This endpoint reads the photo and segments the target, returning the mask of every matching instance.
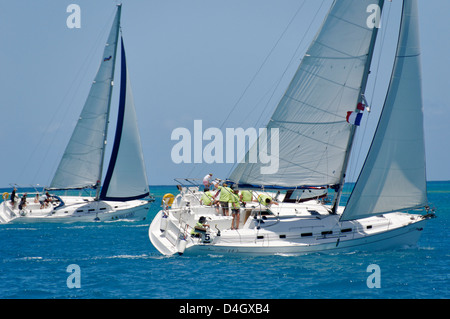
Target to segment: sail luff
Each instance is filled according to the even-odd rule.
[[[50,189],[69,189],[91,187],[99,184],[98,181],[101,180],[101,176],[106,140],[106,132],[109,118],[109,112],[114,73],[115,60],[120,21],[120,16],[121,6],[118,7],[103,53],[100,65],[79,118],[50,185]]]
[[[123,39],[121,36],[121,74],[120,87],[119,108],[115,136],[110,160],[105,179],[100,195],[100,200],[106,200],[125,201],[144,198],[149,195],[148,184],[141,144],[137,121],[127,67]]]
[[[420,208],[428,205],[426,191],[426,173],[422,99],[419,33],[417,0],[403,1],[402,17],[395,60],[388,91],[384,105],[374,137],[363,167],[341,218],[342,221],[363,218],[390,212]]]
[[[99,175],[97,180],[97,184],[96,195],[95,199],[98,200],[100,196],[100,184],[102,180],[103,169],[107,140],[107,136],[109,123],[109,119],[111,106],[111,100],[112,94],[113,82],[115,71],[116,60],[117,52],[118,37],[120,29],[120,22],[122,5],[118,3],[117,7],[117,11],[116,15],[117,17],[117,21],[115,33],[116,35],[114,39],[115,41],[115,47],[112,62],[113,67],[111,77],[111,90],[109,91],[108,102],[108,106],[106,114],[106,119],[104,127],[104,146],[102,150],[102,154],[100,164]]]
[[[353,125],[351,129],[344,159],[341,171],[341,176],[339,182],[336,186],[335,189],[337,193],[335,195],[332,207],[332,213],[336,214],[341,198],[347,170],[353,145],[353,144],[357,129],[357,125]],[[371,43],[369,48],[368,57],[363,75],[363,79],[361,85],[360,96],[358,100],[358,104],[363,103],[363,98],[367,84],[372,60],[377,37],[378,33],[378,26],[375,26],[372,35]],[[379,4],[380,12],[380,17],[383,10],[384,0],[381,0]],[[357,108],[354,109],[357,111]]]
[[[336,185],[341,181],[344,160],[352,127],[346,120],[347,111],[353,110],[360,100],[361,86],[374,30],[367,25],[369,14],[367,10],[370,5],[378,5],[381,1],[367,0],[336,0],[333,4],[321,27],[302,60],[300,65],[267,126],[267,137],[271,134],[272,129],[279,131],[279,154],[270,154],[279,160],[279,168],[271,174],[266,174],[262,171],[267,165],[261,162],[249,163],[247,156],[232,172],[230,179],[240,184],[265,185],[276,185],[286,187]],[[272,146],[270,138],[266,143],[259,138],[255,145],[261,145],[269,150]]]

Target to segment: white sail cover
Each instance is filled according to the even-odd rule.
[[[111,95],[113,83],[115,62],[121,11],[121,6],[119,6],[103,53],[101,63],[78,121],[51,183],[50,188],[61,188],[65,189],[91,187],[96,184],[101,178],[101,173],[105,147]]]
[[[146,197],[149,193],[149,189],[138,127],[132,92],[127,70],[124,46],[122,39],[121,52],[121,87],[119,105],[119,109],[114,143],[110,161],[100,196],[101,200],[117,200],[124,201]]]
[[[231,180],[240,184],[265,185],[273,185],[286,187],[307,186],[322,186],[339,184],[348,142],[352,127],[346,120],[347,111],[354,111],[361,98],[361,88],[372,40],[372,36],[375,29],[369,25],[370,15],[369,6],[377,6],[383,1],[365,0],[339,0],[334,2],[322,26],[303,59],[294,77],[277,107],[267,127],[269,136],[272,128],[279,128],[279,170],[272,174],[264,174],[261,169],[268,165],[259,161],[253,164],[249,162],[247,157],[236,168],[230,176]],[[270,138],[266,149],[271,150]]]
[[[427,205],[426,184],[425,154],[423,120],[419,33],[417,0],[404,0],[401,26],[395,62],[390,85],[377,129],[365,163],[343,214],[340,220],[349,220],[367,217],[393,211],[423,207]]]

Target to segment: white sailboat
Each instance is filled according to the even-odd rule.
[[[417,0],[404,0],[397,49],[389,87],[377,129],[361,172],[345,207],[339,205],[352,146],[357,126],[346,121],[347,111],[355,111],[349,115],[357,115],[365,101],[364,95],[378,30],[367,24],[367,9],[371,4],[383,8],[384,0],[335,0],[318,33],[309,48],[291,82],[270,120],[267,128],[279,128],[279,171],[275,174],[261,174],[261,163],[241,162],[228,178],[242,189],[251,189],[255,199],[262,195],[271,196],[279,205],[266,206],[253,201],[240,210],[240,223],[238,229],[231,229],[232,217],[219,214],[214,207],[201,205],[199,200],[202,193],[197,187],[184,187],[174,200],[169,199],[150,225],[149,236],[153,245],[164,255],[211,253],[251,254],[256,255],[346,251],[383,249],[415,245],[428,219],[435,216],[429,208],[426,191],[425,160]],[[303,192],[322,188],[335,191],[333,202],[327,204],[319,200],[300,200]],[[202,215],[209,227],[196,230],[195,226]],[[276,188],[287,190],[282,192],[269,191]],[[190,236],[192,230],[202,236]],[[266,143],[270,148],[270,137]]]
[[[113,147],[108,169],[102,186],[100,188],[106,144],[112,91],[120,25],[121,5],[118,6],[114,21],[102,56],[101,63],[77,123],[47,192],[55,192],[59,190],[72,191],[77,189],[96,188],[96,196],[58,196],[53,194],[45,201],[34,200],[31,195],[28,199],[26,205],[19,205],[18,201],[13,205],[11,199],[3,201],[0,207],[0,223],[15,222],[70,221],[102,221],[122,219],[145,219],[152,200],[149,196],[149,190],[133,100],[126,63],[123,41],[121,36],[121,78],[118,117]]]

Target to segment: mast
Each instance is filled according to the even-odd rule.
[[[149,195],[148,183],[139,131],[137,123],[137,119],[127,66],[123,39],[121,35],[121,61],[120,92],[116,130],[109,164],[99,198],[102,200],[125,201],[139,199],[143,198]]]
[[[287,188],[334,187],[342,183],[344,158],[348,161],[348,154],[349,141],[353,128],[346,120],[347,110],[356,108],[365,87],[362,83],[368,73],[368,59],[372,54],[375,30],[367,25],[367,8],[374,4],[381,4],[382,0],[335,0],[316,35],[305,54],[298,68],[267,125],[267,138],[274,128],[276,134],[273,142],[278,142],[278,147],[274,147],[275,153],[271,155],[272,159],[276,158],[274,174],[263,171],[267,165],[261,161],[253,162],[246,160],[238,164],[229,178],[239,184],[247,184],[260,186],[274,186]],[[261,145],[272,152],[272,139],[259,138],[247,155]]]
[[[104,160],[105,153],[107,141],[107,136],[109,120],[111,103],[112,89],[114,84],[113,82],[115,70],[116,57],[117,53],[117,41],[118,37],[116,36],[115,40],[116,40],[114,52],[112,60],[113,70],[112,68],[111,84],[110,82],[111,88],[109,91],[108,101],[108,105],[106,115],[106,119],[103,132],[103,145],[101,157],[99,174],[96,185],[96,193],[95,200],[98,201],[100,196],[100,192]],[[117,23],[115,26],[115,34],[118,35],[120,28],[120,21],[122,4],[117,4]],[[111,45],[107,42],[107,46]]]
[[[342,168],[341,173],[340,179],[336,190],[337,193],[334,199],[331,213],[336,215],[343,189],[345,181],[346,173],[350,158],[350,156],[357,127],[356,125],[352,125],[351,131],[349,137],[345,155]],[[370,72],[370,68],[373,56],[376,41],[378,32],[378,27],[375,26],[375,29],[372,35],[371,41],[369,49],[367,62],[365,68],[363,75],[363,79],[361,84],[361,88],[358,100],[358,104],[359,103],[363,102],[365,90],[367,85],[368,79]],[[384,0],[380,0],[379,6],[380,8],[380,17],[381,15],[384,3]]]
[[[121,6],[119,5],[105,45],[99,67],[77,122],[53,178],[49,189],[76,189],[91,188],[95,186],[99,188],[101,180],[106,142],[114,75],[117,46],[118,33],[120,26],[120,20]]]

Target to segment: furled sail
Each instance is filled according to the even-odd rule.
[[[371,12],[368,8],[382,4],[383,0],[339,0],[334,2],[322,26],[303,59],[294,77],[278,105],[267,126],[267,133],[269,137],[272,129],[278,128],[279,138],[278,170],[269,174],[264,173],[265,164],[260,161],[250,163],[247,155],[231,174],[230,179],[241,184],[264,185],[276,185],[285,187],[312,186],[327,186],[339,184],[344,166],[348,143],[353,128],[346,120],[347,112],[356,110],[357,105],[361,98],[362,84],[373,43],[372,39],[376,29],[368,23]],[[262,141],[255,143],[270,151],[272,141],[268,137],[266,144]]]
[[[340,220],[350,220],[400,210],[404,210],[427,206],[425,156],[422,96],[418,13],[416,0],[408,0],[403,3],[402,19],[396,56],[390,84],[384,106],[374,138],[362,170],[343,214]]]
[[[115,138],[111,157],[100,197],[103,200],[119,200],[123,201],[142,198],[149,195],[149,191],[140,138],[132,93],[126,64],[126,60],[123,39],[121,40],[121,77],[119,107]]]
[[[91,187],[97,184],[101,178],[104,153],[110,106],[111,95],[113,84],[115,60],[120,22],[121,7],[119,5],[102,57],[101,63],[80,116],[51,183],[50,188],[61,188],[65,189]]]

